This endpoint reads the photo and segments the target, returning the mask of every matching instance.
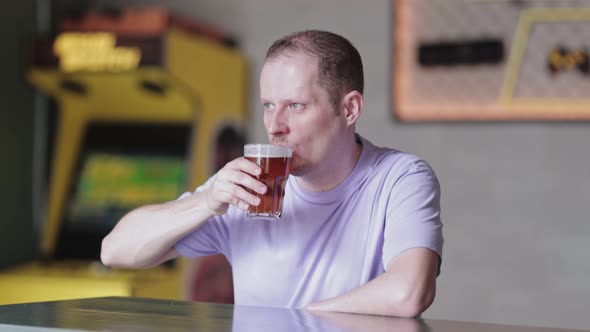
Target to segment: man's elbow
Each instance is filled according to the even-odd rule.
[[[116,257],[110,248],[110,244],[108,240],[108,236],[103,239],[101,244],[100,259],[102,263],[106,266],[113,267],[115,264],[115,257]]]
[[[394,316],[409,318],[413,318],[418,316],[425,311],[430,307],[434,300],[435,294],[435,290],[429,290],[421,292],[408,292],[397,298],[390,306],[389,312]]]
[[[137,263],[135,260],[135,255],[131,254],[135,251],[135,243],[131,233],[129,233],[129,227],[120,227],[120,225],[126,225],[127,222],[131,221],[144,219],[143,211],[150,208],[150,206],[146,206],[137,209],[130,212],[122,218],[111,232],[105,237],[103,239],[101,243],[100,260],[104,265],[115,268],[138,268]]]
[[[122,260],[125,258],[125,255],[121,255],[116,249],[114,244],[112,243],[113,241],[107,235],[102,241],[101,246],[100,259],[102,263],[106,266],[116,268],[125,268],[132,267],[130,263]]]

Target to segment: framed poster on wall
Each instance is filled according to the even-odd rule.
[[[393,92],[395,116],[402,121],[569,120],[590,120],[590,0],[393,0],[394,14]]]

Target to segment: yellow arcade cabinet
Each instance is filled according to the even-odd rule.
[[[110,20],[93,27],[83,21],[70,25],[51,40],[40,40],[35,43],[34,65],[28,73],[29,82],[53,99],[57,106],[48,147],[50,154],[48,170],[46,213],[41,245],[41,260],[0,273],[0,304],[113,295],[180,299],[186,262],[181,260],[148,270],[136,271],[106,269],[99,261],[100,242],[124,213],[139,205],[168,201],[204,182],[218,167],[241,153],[246,115],[246,61],[239,51],[222,43],[218,35],[189,20],[176,18],[159,8],[150,8],[140,12],[134,10],[132,17],[140,22],[134,24],[122,16],[116,22]],[[151,20],[140,21],[141,16],[151,16]]]

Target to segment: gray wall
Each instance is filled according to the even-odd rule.
[[[442,275],[438,279],[438,294],[434,305],[426,312],[425,317],[460,320],[576,328],[590,328],[590,287],[587,282],[590,278],[590,215],[587,211],[590,204],[590,123],[457,123],[401,124],[391,117],[391,86],[390,69],[392,62],[392,7],[389,0],[319,0],[178,0],[165,2],[169,9],[209,22],[219,24],[238,38],[251,66],[250,137],[255,141],[265,140],[258,97],[258,76],[265,50],[274,39],[296,30],[317,28],[335,31],[349,38],[360,50],[366,66],[366,106],[357,130],[375,143],[412,152],[427,159],[438,173],[443,191],[445,249]],[[156,4],[162,1],[104,1],[100,4]]]

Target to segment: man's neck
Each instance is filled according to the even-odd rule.
[[[345,149],[334,149],[334,155],[332,155],[329,162],[325,163],[315,172],[311,174],[297,178],[297,182],[306,190],[316,192],[323,192],[328,191],[334,188],[344,181],[351,174],[360,158],[362,147],[360,140],[356,142],[356,135],[352,137],[352,141],[344,145]]]

